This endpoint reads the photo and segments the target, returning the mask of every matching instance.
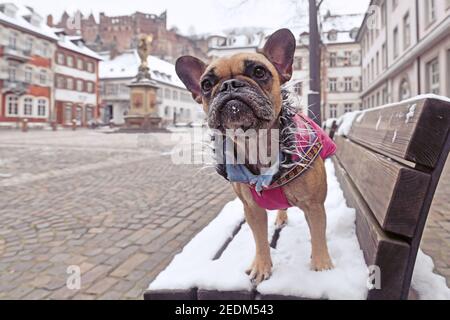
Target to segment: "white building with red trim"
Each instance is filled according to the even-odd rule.
[[[55,117],[51,120],[56,120],[57,123],[64,126],[72,125],[75,120],[78,126],[87,126],[98,118],[99,114],[98,70],[98,65],[101,57],[85,46],[82,38],[78,36],[67,36],[64,31],[55,29],[58,39],[54,68],[55,76],[54,88],[55,104]]]
[[[56,48],[57,37],[45,23],[44,19],[31,8],[9,3],[0,4],[0,124],[5,124],[13,125],[26,119],[32,125],[46,123],[53,107],[52,85],[53,79],[52,58]]]

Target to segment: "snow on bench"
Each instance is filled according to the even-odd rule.
[[[335,175],[335,169],[332,161],[327,160],[325,164],[327,172],[328,194],[325,204],[327,215],[327,235],[330,253],[335,266],[333,270],[321,272],[310,271],[309,266],[311,249],[309,231],[303,213],[297,208],[288,209],[289,222],[279,233],[274,227],[276,211],[269,211],[269,240],[277,247],[271,249],[273,268],[272,276],[255,288],[245,273],[253,258],[254,250],[254,242],[249,227],[244,221],[243,206],[239,199],[229,202],[212,222],[193,238],[149,286],[144,296],[145,299],[186,299],[190,300],[223,299],[366,299],[368,291],[367,282],[369,273],[355,233],[355,211],[347,206],[342,191]],[[430,257],[419,251],[413,278],[412,285],[422,299],[450,299],[450,290],[447,286],[444,278],[433,273],[434,266]]]
[[[367,292],[366,282],[368,273],[355,233],[355,209],[348,208],[334,173],[332,161],[325,161],[328,174],[328,196],[325,203],[328,219],[327,233],[330,252],[336,268],[325,272],[313,272],[309,268],[311,250],[309,230],[303,213],[297,208],[288,209],[289,222],[283,229],[276,244],[276,249],[272,248],[273,272],[271,278],[254,288],[245,271],[252,261],[254,253],[254,242],[248,225],[244,221],[243,204],[237,199],[227,204],[216,218],[187,244],[181,253],[177,255],[169,265],[150,285],[145,295],[146,300],[163,296],[174,299],[187,298],[217,298],[221,297],[251,299],[257,296],[262,299],[267,298],[350,299],[365,299]],[[276,212],[269,211],[269,235],[272,243],[275,230],[274,225]],[[232,239],[224,251],[222,245]],[[216,254],[223,250],[223,252],[217,260]]]

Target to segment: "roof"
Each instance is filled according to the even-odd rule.
[[[364,14],[345,14],[341,15],[326,15],[323,20],[321,25],[322,29],[322,41],[327,44],[340,43],[355,42],[358,31],[364,18]],[[329,37],[330,33],[335,33],[337,37],[333,38]]]
[[[124,53],[117,56],[113,59],[109,59],[108,55],[103,56],[104,60],[99,63],[99,79],[109,79],[134,78],[137,74],[140,63],[140,59],[136,50],[129,50]],[[147,60],[149,66],[152,79],[158,82],[175,86],[182,88],[186,88],[181,81],[176,74],[174,65],[166,61],[160,59],[154,56],[149,56]]]
[[[58,38],[58,46],[59,46],[68,50],[76,52],[84,55],[98,60],[102,60],[103,58],[101,56],[84,45],[84,42],[81,36],[70,36],[66,35],[58,29],[54,29],[54,32],[64,34]]]
[[[0,11],[0,22],[6,23],[28,31],[39,35],[52,40],[57,40],[58,38],[52,30],[51,28],[46,25],[46,21],[40,16],[30,8],[19,4],[5,3],[1,3],[0,5],[12,5],[16,7],[17,11],[14,17],[11,17]],[[26,20],[25,17],[33,14],[39,16],[42,20],[39,26],[35,26]]]

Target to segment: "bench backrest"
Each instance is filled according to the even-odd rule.
[[[450,102],[433,98],[424,98],[378,108],[366,110],[355,118],[347,135],[334,137],[338,147],[335,161],[337,175],[349,204],[357,210],[356,224],[357,234],[367,264],[379,266],[381,275],[381,289],[369,291],[368,299],[406,299],[408,296],[414,264],[430,206],[450,149]]]

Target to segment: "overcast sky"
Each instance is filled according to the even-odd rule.
[[[192,31],[199,33],[205,33],[224,30],[234,27],[252,26],[272,28],[284,26],[298,22],[298,17],[307,14],[307,0],[180,0],[57,0],[14,0],[14,2],[28,5],[34,8],[42,15],[52,14],[58,19],[63,11],[73,12],[79,9],[86,14],[93,12],[96,16],[100,12],[104,12],[108,15],[124,15],[138,11],[158,14],[168,9],[168,27],[177,26],[183,34]],[[367,10],[369,0],[324,0],[323,8],[330,8],[333,13],[361,13]],[[1,3],[9,0],[0,0]]]

